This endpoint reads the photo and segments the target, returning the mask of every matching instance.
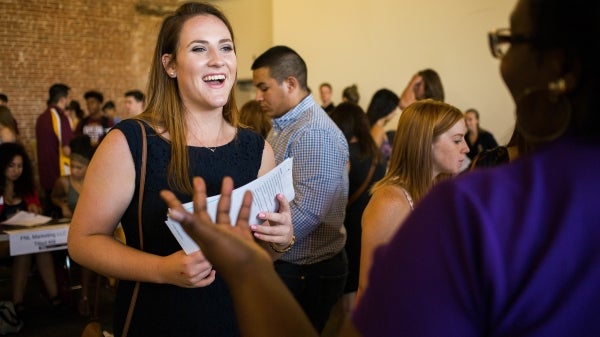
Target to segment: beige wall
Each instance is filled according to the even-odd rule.
[[[264,51],[272,46],[272,34],[273,30],[272,19],[272,7],[271,0],[221,0],[212,2],[225,12],[233,27],[236,41],[236,47],[238,58],[238,78],[243,79],[252,79],[252,73],[250,69],[253,60]]]
[[[252,74],[251,65],[255,58],[268,48],[272,46],[272,35],[273,30],[272,19],[272,5],[271,0],[220,0],[212,2],[224,11],[233,27],[235,36],[236,48],[238,59],[238,83],[246,83],[246,85],[238,85],[236,88],[236,95],[238,106],[241,107],[245,102],[254,98],[254,89],[251,85]]]
[[[491,29],[508,26],[510,13],[517,0],[451,0],[447,1],[431,0],[305,0],[301,1],[273,0],[273,43],[289,45],[302,55],[309,67],[309,84],[316,94],[320,82],[327,81],[333,85],[334,102],[339,102],[343,88],[353,83],[358,85],[361,96],[360,104],[366,108],[373,93],[380,88],[386,87],[400,94],[412,75],[418,70],[430,67],[436,70],[442,78],[446,93],[446,101],[464,110],[470,107],[479,109],[481,116],[481,126],[493,132],[500,142],[507,141],[514,123],[514,105],[499,75],[499,62],[490,56],[486,33]]]

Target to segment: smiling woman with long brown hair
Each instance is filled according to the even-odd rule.
[[[68,244],[70,254],[76,262],[101,274],[120,279],[114,314],[114,333],[119,336],[127,330],[126,317],[131,317],[128,336],[234,336],[238,334],[230,296],[226,285],[200,250],[186,255],[165,223],[168,206],[160,199],[159,192],[164,189],[174,190],[182,200],[191,201],[192,177],[199,176],[207,180],[207,190],[210,195],[218,195],[224,176],[233,177],[236,188],[246,184],[274,168],[274,157],[271,147],[262,137],[246,128],[238,128],[238,114],[232,89],[236,81],[237,63],[232,27],[224,14],[210,3],[184,3],[164,20],[159,33],[149,76],[147,109],[135,118],[126,119],[113,128],[101,142],[90,163],[69,231]],[[278,257],[273,250],[286,248],[292,239],[293,230],[285,200],[277,198],[282,203],[280,213],[263,213],[264,226],[256,226],[253,236],[261,241],[272,258]],[[113,238],[113,232],[120,221],[126,236],[126,246]],[[146,180],[141,188],[143,142],[147,143]]]

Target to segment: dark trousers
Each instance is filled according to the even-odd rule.
[[[306,265],[298,265],[281,261],[275,261],[275,270],[299,303],[317,331],[321,333],[329,317],[331,309],[340,297],[342,296],[348,272],[348,266],[346,254],[344,250],[331,258],[314,264]]]

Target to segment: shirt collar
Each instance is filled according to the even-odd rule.
[[[64,114],[64,110],[59,107],[56,105],[49,105],[49,109],[54,109],[60,114]]]
[[[277,118],[273,119],[273,126],[276,131],[280,131],[294,122],[301,116],[304,111],[308,109],[309,106],[316,104],[312,96],[313,95],[308,94],[301,102],[282,116]]]

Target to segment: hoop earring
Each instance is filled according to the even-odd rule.
[[[526,89],[524,94],[516,102],[516,125],[520,133],[528,142],[535,143],[539,143],[551,141],[556,139],[565,133],[570,123],[572,115],[571,103],[565,94],[566,90],[566,84],[565,80],[561,78],[555,82],[550,82],[547,87],[530,88]]]

